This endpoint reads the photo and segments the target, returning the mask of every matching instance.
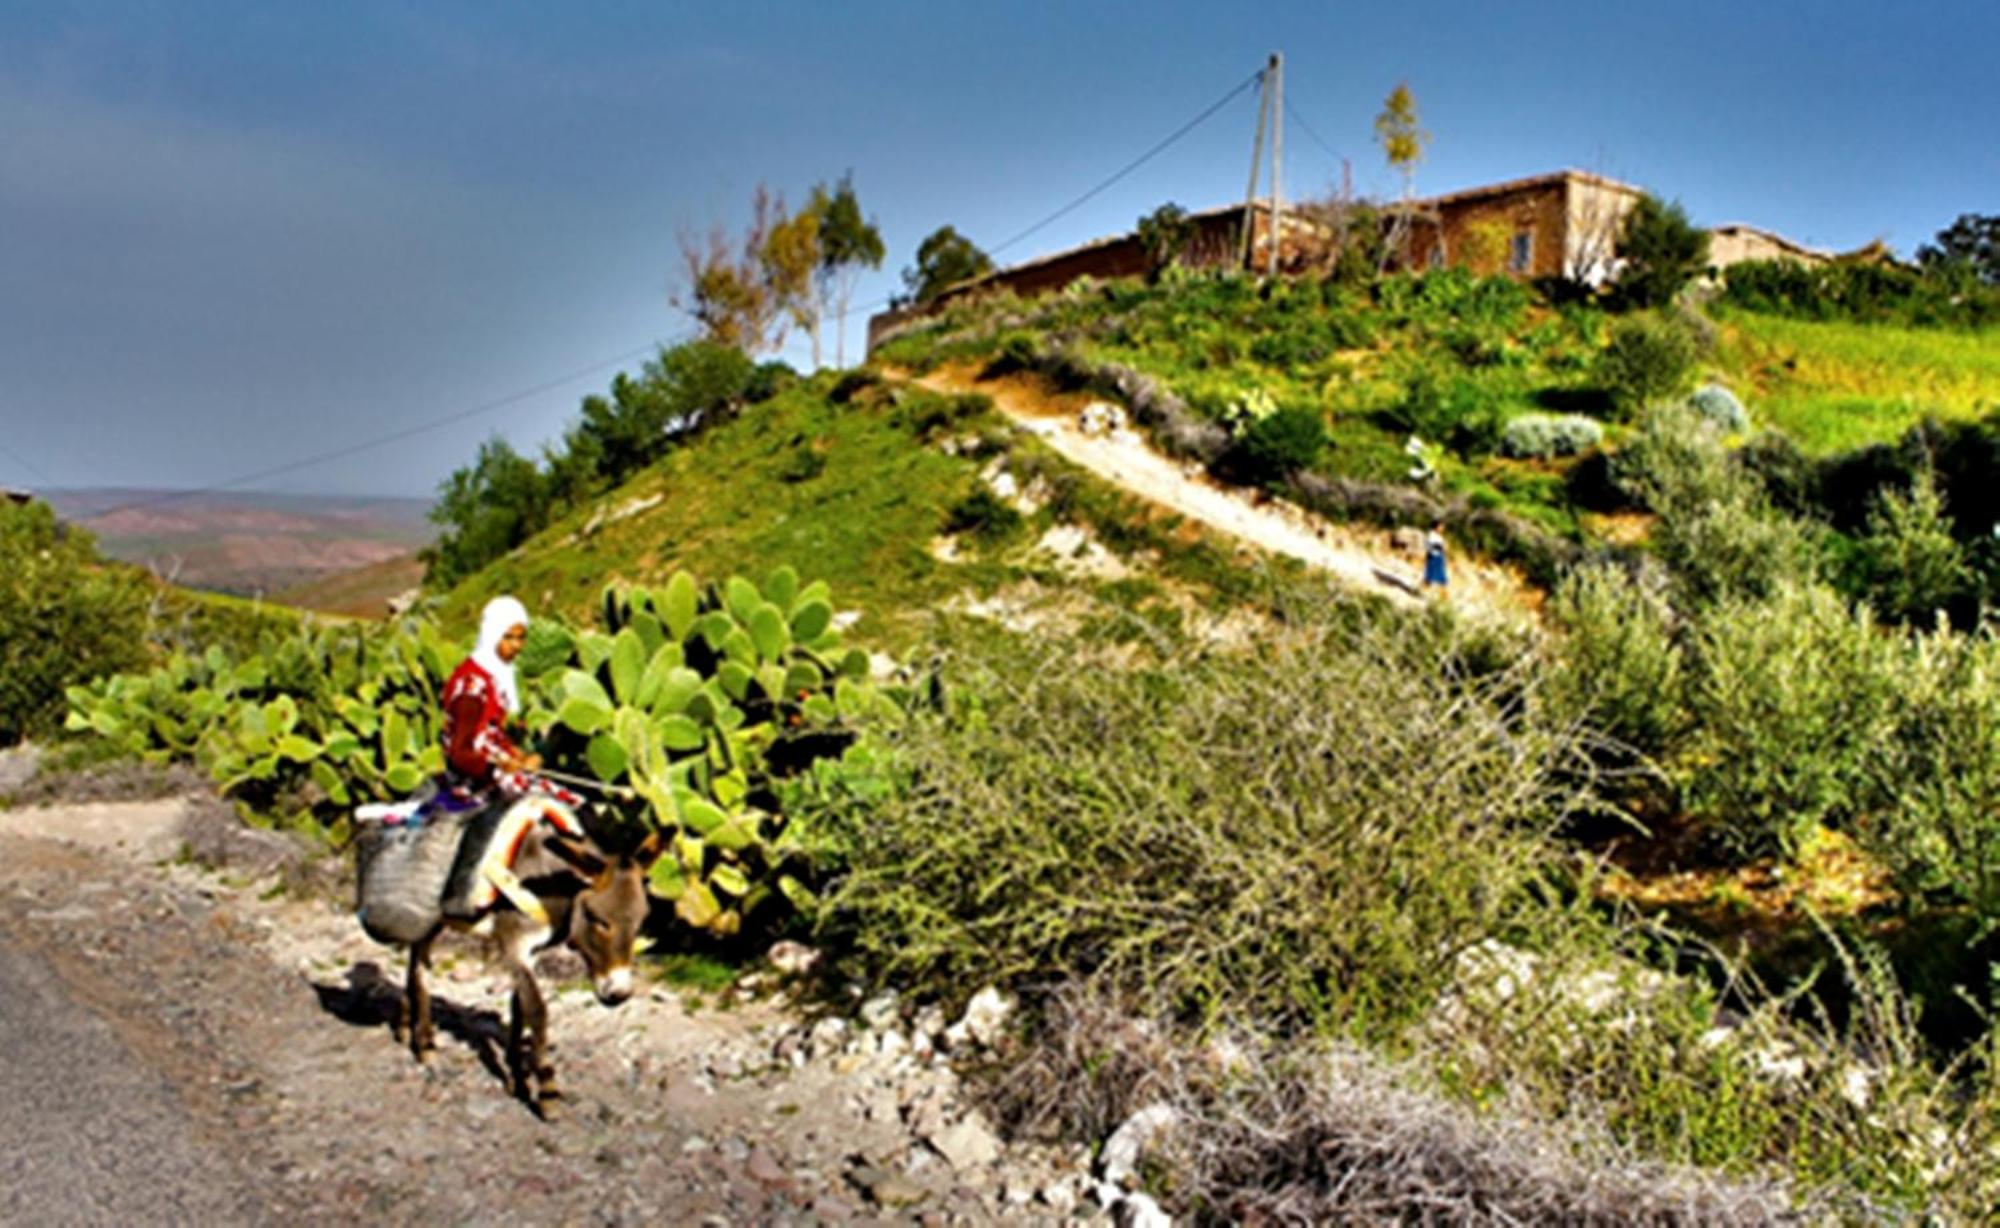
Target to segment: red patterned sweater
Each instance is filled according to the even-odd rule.
[[[447,682],[442,695],[444,711],[442,745],[449,770],[471,784],[482,786],[492,783],[502,763],[518,756],[518,749],[503,730],[507,713],[490,675],[470,658],[459,665]]]

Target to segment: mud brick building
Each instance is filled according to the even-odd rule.
[[[1645,193],[1642,188],[1573,168],[1380,207],[1390,266],[1407,269],[1458,267],[1530,280],[1560,276],[1596,286],[1616,274],[1615,240],[1620,224]],[[868,345],[871,350],[906,326],[965,296],[1006,291],[1025,297],[1056,290],[1086,276],[1101,279],[1141,276],[1148,270],[1147,254],[1135,233],[1103,238],[957,284],[928,302],[879,313],[869,320]],[[1243,231],[1247,213],[1251,236],[1247,268],[1267,268],[1272,238],[1269,206],[1263,201],[1226,206],[1188,215],[1194,233],[1180,260],[1192,267],[1243,267]],[[1745,260],[1785,259],[1819,265],[1837,258],[1756,227],[1732,223],[1711,231],[1711,274]],[[1287,271],[1326,265],[1336,238],[1328,226],[1297,213],[1281,211],[1278,235],[1280,269]],[[1870,248],[1840,259],[1870,257]]]

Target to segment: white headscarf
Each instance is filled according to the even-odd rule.
[[[522,603],[509,595],[491,599],[483,609],[478,637],[471,659],[491,677],[504,708],[509,714],[519,712],[520,704],[514,667],[500,658],[497,652],[498,644],[512,627],[528,625],[529,617]]]

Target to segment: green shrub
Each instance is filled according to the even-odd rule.
[[[1597,446],[1602,440],[1602,426],[1595,420],[1578,415],[1561,415],[1525,414],[1508,421],[1499,436],[1499,450],[1509,457],[1546,458],[1576,455]]]
[[[1175,659],[1149,668],[1107,669],[1090,645],[1043,636],[1029,642],[981,630],[949,642],[941,710],[915,716],[899,743],[916,783],[850,832],[849,873],[832,900],[831,927],[880,973],[920,993],[952,994],[986,981],[1047,983],[1085,974],[1195,1019],[1254,1018],[1272,1026],[1389,1035],[1431,1005],[1457,951],[1497,932],[1535,933],[1550,914],[1537,887],[1553,869],[1551,766],[1569,752],[1564,734],[1541,716],[1526,666],[1510,650],[1353,606],[1310,603],[1288,609],[1286,633],[1244,651]]]
[[[988,543],[1003,540],[1018,530],[1023,523],[1023,517],[1019,511],[983,483],[948,510],[943,527],[946,533],[955,534],[966,533]]]
[[[742,391],[743,400],[751,404],[760,404],[797,385],[801,379],[799,373],[788,364],[779,360],[772,360],[757,365],[752,371]]]
[[[1984,287],[1885,263],[1843,262],[1811,267],[1790,260],[1742,262],[1725,271],[1724,302],[1752,311],[1809,320],[1844,320],[1917,326],[1979,328],[2000,322],[2000,288]]]
[[[1325,450],[1328,441],[1323,418],[1317,410],[1301,406],[1286,406],[1250,422],[1233,449],[1224,458],[1223,468],[1235,480],[1258,486],[1273,486],[1284,482],[1292,473],[1312,468]]]
[[[1547,606],[1550,622],[1562,632],[1549,682],[1549,699],[1555,710],[1573,715],[1595,731],[1640,754],[1659,759],[1676,747],[1689,722],[1683,699],[1685,671],[1672,631],[1672,614],[1661,595],[1647,591],[1636,578],[1610,566],[1588,566],[1567,574]]]
[[[138,665],[146,657],[148,586],[138,571],[102,559],[88,533],[60,523],[46,503],[16,504],[0,498],[0,746],[53,732],[63,723],[65,688]]]
[[[780,465],[776,474],[781,481],[794,484],[811,480],[824,472],[827,463],[825,449],[810,440],[795,446]]]
[[[1733,433],[1748,430],[1749,416],[1741,401],[1728,389],[1718,384],[1707,384],[1696,390],[1689,399],[1691,408],[1723,431]]]
[[[1628,212],[1620,224],[1615,253],[1624,261],[1616,286],[1618,296],[1625,304],[1641,308],[1666,306],[1708,264],[1709,234],[1691,223],[1679,202],[1669,204],[1648,193]]]
[[[1614,457],[1614,478],[1623,490],[1660,515],[1652,535],[1653,547],[1673,573],[1679,604],[1690,611],[1727,596],[1764,597],[1784,582],[1812,575],[1814,549],[1803,525],[1772,507],[1761,486],[1726,450],[1716,429],[1687,405],[1667,405],[1647,413],[1639,431]]]
[[[1148,280],[1156,280],[1164,271],[1180,262],[1186,248],[1195,236],[1196,227],[1183,208],[1169,201],[1138,220],[1134,236],[1146,255]]]
[[[1881,616],[1893,622],[1928,624],[1970,594],[1976,577],[1955,537],[1933,474],[1928,468],[1918,470],[1907,493],[1893,489],[1882,489],[1869,516],[1867,533],[1860,543],[1867,598]]]
[[[828,394],[828,399],[837,404],[845,404],[853,401],[866,391],[881,385],[882,377],[878,372],[868,366],[848,370],[841,374]]]
[[[1946,630],[1918,636],[1900,646],[1894,674],[1894,732],[1871,759],[1872,783],[1878,801],[1861,820],[1858,833],[1866,850],[1890,867],[1910,903],[1965,907],[1989,921],[2000,914],[2000,644],[1986,631],[1972,636]]]
[[[1630,413],[1683,394],[1690,380],[1697,357],[1697,344],[1687,328],[1672,317],[1641,315],[1620,320],[1613,328],[1611,338],[1597,363],[1597,379],[1620,409]]]
[[[930,440],[940,433],[977,420],[991,413],[993,406],[991,399],[983,394],[971,393],[948,395],[917,389],[897,390],[895,421],[923,439]]]
[[[1420,367],[1408,380],[1402,400],[1378,413],[1377,419],[1384,428],[1400,434],[1414,434],[1433,441],[1447,441],[1461,425],[1489,421],[1497,416],[1498,405],[1493,395],[1478,381],[1466,375],[1439,376],[1432,367]]]
[[[1331,352],[1334,342],[1327,330],[1316,326],[1309,320],[1297,322],[1281,330],[1262,333],[1250,345],[1249,356],[1266,365],[1279,368],[1303,368],[1318,362]]]
[[[1732,850],[1743,855],[1791,853],[1814,825],[1843,826],[1871,807],[1872,757],[1894,726],[1891,642],[1879,635],[1866,611],[1854,612],[1836,591],[1819,583],[1784,583],[1764,598],[1729,597],[1704,613],[1693,633],[1689,708],[1699,716],[1687,788],[1693,807]]]

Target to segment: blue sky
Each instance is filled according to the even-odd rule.
[[[1429,193],[1575,165],[1655,188],[1707,223],[1749,221],[1818,245],[1847,249],[1881,237],[1906,254],[1962,212],[2000,213],[1999,4],[1851,3],[1166,4],[742,3],[726,4],[12,3],[0,9],[0,484],[182,487],[221,482],[499,400],[686,331],[672,306],[678,233],[739,222],[758,182],[794,199],[848,170],[890,253],[856,293],[863,303],[889,295],[922,236],[945,222],[990,246],[1049,214],[1145,150],[1282,50],[1288,100],[1322,141],[1350,159],[1358,190],[1394,191],[1369,127],[1389,89],[1407,79],[1433,139],[1416,186]],[[558,433],[582,395],[608,383],[610,366],[452,427],[270,479],[262,487],[316,492],[426,495],[492,431],[530,449]],[[1256,103],[1247,92],[1153,162],[1003,256],[1014,260],[1121,230],[1164,200],[1201,208],[1241,196]],[[1294,123],[1286,135],[1286,194],[1327,190],[1339,163]]]

